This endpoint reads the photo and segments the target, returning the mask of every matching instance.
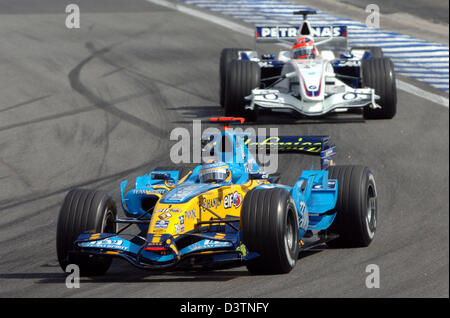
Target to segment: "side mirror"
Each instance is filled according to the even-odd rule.
[[[172,176],[168,173],[152,173],[151,175],[151,179],[156,180],[172,180],[171,177]]]
[[[265,179],[269,181],[271,183],[278,183],[279,181],[281,176],[280,173],[269,174],[257,173],[249,173],[249,179],[252,180],[256,180]]]

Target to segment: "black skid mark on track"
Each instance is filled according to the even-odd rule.
[[[106,161],[110,146],[110,135],[119,124],[121,121],[121,119],[116,117],[110,118],[111,117],[109,113],[105,112],[105,129],[102,135],[95,140],[96,143],[100,143],[104,140],[103,156],[100,162],[100,165],[98,169],[98,176],[101,176],[105,166]],[[111,94],[108,95],[111,97]],[[113,121],[111,124],[111,120]]]
[[[18,217],[10,221],[0,224],[0,231],[4,231],[13,227],[14,226],[19,226],[25,222],[30,219],[31,215],[39,215],[46,212],[54,209],[58,209],[61,205],[60,202],[59,202],[52,204],[44,207],[44,208],[33,211],[31,214],[27,214],[23,216]]]
[[[37,193],[32,194],[25,197],[21,195],[3,200],[0,201],[0,212],[22,205],[41,200],[65,193],[74,188],[80,188],[93,185],[94,184],[100,187],[108,185],[117,182],[117,180],[128,176],[131,174],[154,167],[167,159],[166,154],[162,154],[153,159],[138,166],[115,173],[106,176],[98,177],[64,187],[51,192]]]
[[[91,105],[64,112],[43,117],[23,122],[13,124],[1,127],[0,128],[0,132],[21,127],[24,126],[41,123],[47,121],[55,120],[84,113],[99,109],[96,105],[93,106]],[[140,93],[132,94],[123,96],[109,102],[108,104],[109,106],[117,104],[120,104],[132,99],[141,97],[145,96],[149,94],[148,92],[144,92]]]
[[[88,88],[84,85],[80,79],[80,75],[82,68],[90,62],[94,58],[102,55],[110,51],[111,46],[98,50],[95,49],[92,43],[87,43],[86,46],[88,49],[93,50],[93,53],[81,62],[69,72],[69,80],[72,88],[91,102],[97,107],[133,125],[142,129],[158,138],[167,134],[167,132],[160,128],[152,124],[126,112],[125,112],[114,106],[109,102],[104,100],[95,94]]]
[[[2,109],[0,109],[0,113],[3,112],[18,108],[19,107],[29,105],[41,100],[51,97],[51,95],[45,95],[43,96],[42,96],[28,100],[27,101],[16,104]]]
[[[0,158],[0,163],[7,167],[7,168],[17,176],[17,179],[21,181],[26,187],[27,188],[32,188],[32,186],[31,182],[27,180],[27,179],[24,175],[19,169],[8,163],[2,158]]]
[[[122,64],[117,62],[110,59],[104,55],[102,55],[97,57],[116,69],[112,72],[122,71],[126,72],[140,83],[142,83],[147,87],[156,83],[177,90],[181,92],[204,100],[213,104],[217,104],[217,100],[212,100],[208,97],[203,95],[199,95],[198,92],[194,92],[180,87],[172,83],[167,82],[157,78],[152,77],[131,66]],[[112,74],[110,71],[108,75]],[[159,92],[159,91],[153,93],[155,94]]]
[[[134,73],[137,72],[129,65],[127,58],[123,58],[119,55],[112,56],[111,50],[108,55],[104,54],[98,55],[97,58],[104,63],[112,66],[116,69],[112,72],[114,73],[118,71],[123,71],[123,73],[128,75],[130,79],[134,81],[136,87],[142,87],[143,91],[147,91],[147,94],[151,96],[151,106],[156,105],[167,105],[168,101],[165,97],[161,92],[159,88],[155,83],[164,84],[159,81],[149,78],[144,76],[136,77]],[[91,43],[87,43],[86,46],[93,54],[95,51],[94,45]],[[166,112],[162,112],[162,108],[153,107],[153,111],[160,112],[164,116],[168,114]],[[145,34],[145,32],[141,32],[130,38],[132,39],[140,35]],[[112,73],[109,71],[108,76]],[[171,86],[172,88],[176,88],[175,86]],[[114,45],[118,45],[118,43]]]

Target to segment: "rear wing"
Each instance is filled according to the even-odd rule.
[[[312,36],[319,47],[347,48],[347,25],[310,25],[307,32],[307,27],[287,25],[269,26],[260,26],[262,25],[256,27],[256,42],[274,43],[279,42],[294,42],[299,36],[306,35]]]
[[[333,159],[336,153],[336,149],[335,145],[330,145],[330,136],[280,136],[263,138],[245,133],[241,133],[233,132],[234,135],[242,137],[245,147],[250,150],[255,149],[259,149],[266,150],[275,148],[280,153],[291,153],[293,152],[310,154],[315,155],[320,155],[321,163],[321,168],[324,169],[335,164]],[[245,122],[245,118],[235,117],[216,117],[210,118],[210,122],[220,123],[224,124],[223,130],[226,131],[230,130],[230,124],[242,124]],[[214,135],[207,135],[202,137],[202,151],[204,150],[206,144],[214,140]],[[211,144],[216,146],[216,141]]]
[[[296,39],[301,36],[312,36],[317,46],[328,48],[347,48],[347,26],[338,24],[321,24],[311,25],[307,18],[308,15],[314,15],[318,13],[314,10],[307,10],[293,11],[294,15],[303,15],[303,20],[299,26],[286,25],[270,26],[256,26],[256,42],[267,42],[271,43],[276,42],[295,42]]]
[[[334,157],[336,153],[336,149],[335,145],[330,145],[330,136],[282,136],[263,138],[265,139],[252,136],[246,136],[243,138],[246,146],[249,150],[257,148],[262,149],[276,148],[279,153],[302,153],[320,156],[321,162],[321,168],[324,169],[334,164]]]

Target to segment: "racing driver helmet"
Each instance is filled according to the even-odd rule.
[[[292,50],[292,58],[295,59],[311,59],[318,55],[317,50],[314,45],[314,40],[310,37],[305,36],[297,39],[295,44],[293,45]]]
[[[227,163],[221,162],[210,162],[202,165],[199,174],[199,178],[202,183],[222,183],[226,182],[226,183],[230,182],[231,178],[231,171]]]

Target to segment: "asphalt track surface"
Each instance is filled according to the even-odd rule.
[[[121,1],[76,1],[82,10],[80,30],[69,30],[64,27],[66,1],[47,0],[35,5],[33,1],[0,1],[0,168],[0,297],[373,297],[448,297],[449,293],[449,165],[449,109],[402,91],[398,92],[398,114],[393,120],[365,121],[358,115],[350,114],[312,120],[282,116],[263,116],[256,127],[279,127],[279,135],[330,134],[338,148],[337,163],[367,165],[375,175],[379,193],[379,217],[376,238],[368,248],[352,249],[327,249],[302,255],[293,271],[289,275],[252,276],[242,267],[212,272],[177,272],[158,275],[136,269],[121,260],[116,260],[107,275],[96,279],[82,278],[80,289],[66,289],[65,277],[56,260],[55,239],[58,210],[69,188],[77,187],[105,189],[119,199],[119,182],[128,178],[130,182],[159,164],[169,162],[170,131],[177,126],[190,127],[193,119],[204,119],[222,114],[219,105],[218,57],[222,47],[244,47],[253,45],[251,38],[177,12],[139,0]],[[282,155],[279,163],[283,183],[292,184],[301,170],[318,164],[317,159],[298,155]],[[367,289],[365,266],[375,263],[380,269],[381,285],[379,289]],[[277,47],[265,46],[267,50],[277,51]]]

